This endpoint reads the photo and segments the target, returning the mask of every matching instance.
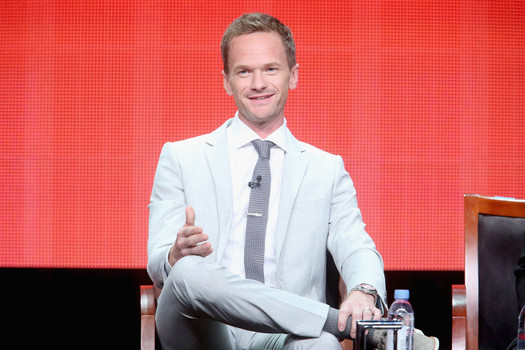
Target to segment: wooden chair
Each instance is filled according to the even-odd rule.
[[[524,243],[525,231],[525,201],[506,198],[464,195],[465,242],[465,285],[452,285],[452,349],[476,350],[481,349],[505,349],[517,335],[518,307],[514,273]]]
[[[155,322],[156,302],[161,290],[153,285],[141,285],[140,288],[141,322],[141,350],[156,350],[156,333]],[[353,350],[353,342],[349,340],[346,340],[341,343],[342,350]],[[340,280],[339,287],[340,295],[346,295],[346,288]],[[158,346],[159,350],[160,346]]]
[[[155,324],[156,302],[157,299],[160,294],[160,289],[152,285],[140,285],[140,290],[141,323],[141,350],[155,350],[156,346],[156,328]]]

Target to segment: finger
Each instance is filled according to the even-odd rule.
[[[362,311],[362,319],[365,320],[369,320],[373,318],[374,316],[373,310],[370,308],[363,308]]]
[[[341,332],[345,330],[348,318],[350,314],[349,313],[344,311],[341,309],[339,310],[338,319],[338,328]]]
[[[382,315],[381,310],[377,308],[373,308],[373,319],[376,320],[380,320]]]
[[[194,234],[188,237],[183,240],[183,245],[188,248],[193,247],[199,245],[208,240],[209,236],[203,233],[199,233],[201,234]]]
[[[357,325],[357,321],[359,321],[363,319],[363,312],[359,309],[355,309],[352,315],[351,332],[350,330],[351,337],[355,339],[356,335]]]
[[[175,243],[175,245],[180,252],[184,255],[188,255],[183,253],[188,250],[186,249],[192,248],[203,243],[203,242],[207,241],[209,237],[205,234],[199,233],[201,234],[193,234],[185,236],[183,233],[179,232],[179,235]],[[191,231],[189,230],[184,230],[187,231]]]
[[[187,226],[189,227],[184,226],[179,230],[177,236],[183,238],[187,238],[193,235],[201,234],[202,233],[202,229],[201,227],[191,226]]]
[[[353,315],[352,319],[351,332],[350,331],[351,337],[351,338],[355,339],[356,337],[357,321],[358,321]]]
[[[206,243],[189,248],[184,251],[184,255],[196,255],[200,256],[205,257],[209,255],[213,252],[213,250],[210,243],[206,241]]]
[[[195,213],[192,207],[191,206],[187,206],[185,211],[186,215],[186,221],[184,226],[186,227],[190,226],[194,226],[195,220]]]

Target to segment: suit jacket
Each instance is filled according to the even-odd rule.
[[[277,274],[282,289],[323,302],[325,298],[327,250],[331,254],[346,285],[350,288],[360,283],[367,283],[376,287],[384,305],[385,295],[385,283],[382,259],[373,242],[365,230],[352,181],[346,171],[341,157],[330,154],[296,140],[287,128],[289,149],[286,153],[276,232]],[[220,263],[230,232],[232,213],[232,190],[228,151],[227,128],[232,120],[228,121],[212,133],[190,139],[164,145],[159,160],[151,194],[148,249],[148,272],[154,283],[161,288],[170,270],[167,260],[168,252],[185,220],[185,206],[193,206],[196,216],[195,225],[200,226],[208,236],[214,251],[208,258]]]

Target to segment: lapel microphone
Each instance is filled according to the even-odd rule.
[[[257,182],[252,182],[252,181],[248,183],[248,186],[253,189],[254,188],[259,187],[260,185],[260,181],[262,180],[262,176],[260,175],[259,174],[256,178]]]

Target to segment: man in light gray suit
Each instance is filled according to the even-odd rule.
[[[325,152],[295,139],[285,124],[284,109],[289,91],[297,86],[299,66],[295,59],[295,46],[290,29],[274,17],[256,13],[242,16],[234,21],[225,32],[221,45],[224,65],[223,78],[226,92],[233,97],[238,110],[235,116],[212,133],[187,140],[166,144],[162,149],[151,196],[148,250],[148,272],[157,287],[162,288],[157,311],[157,325],[160,341],[165,349],[340,349],[339,340],[355,336],[355,320],[378,319],[385,313],[385,283],[382,259],[366,231],[357,203],[355,189],[340,157]],[[246,243],[250,217],[264,217],[263,254],[259,269],[262,277],[258,281],[248,276],[245,264],[252,256],[252,245]],[[326,305],[326,283],[327,257],[332,258],[349,291],[338,310]],[[271,176],[271,186],[256,174],[259,155],[253,140],[271,141],[267,162]],[[251,210],[251,192],[266,187],[269,194],[267,215]]]

